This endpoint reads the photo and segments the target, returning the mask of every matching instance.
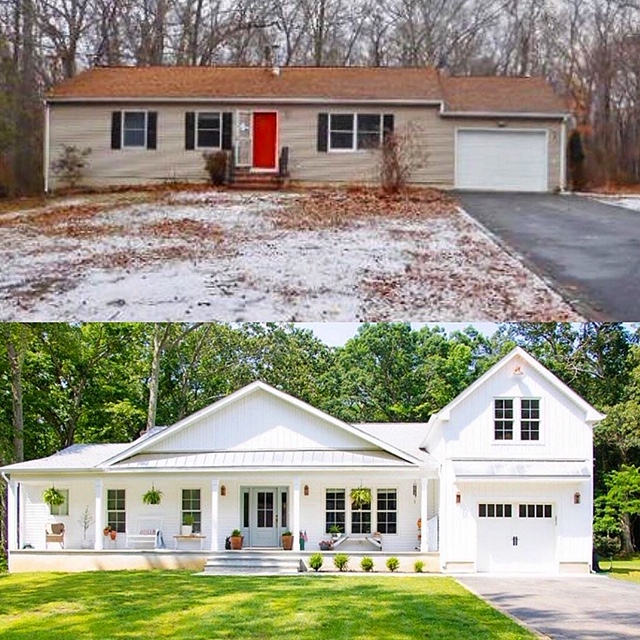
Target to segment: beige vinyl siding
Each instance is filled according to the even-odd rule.
[[[234,129],[238,110],[269,111],[266,105],[222,105],[216,102],[192,104],[186,102],[173,104],[142,103],[130,104],[51,104],[50,162],[55,162],[64,143],[82,148],[90,147],[89,166],[85,169],[83,184],[99,186],[186,180],[202,181],[208,179],[203,168],[202,150],[185,150],[184,114],[188,111],[230,111],[234,113]],[[272,108],[278,113],[279,147],[288,146],[290,150],[290,173],[293,181],[340,183],[370,183],[378,181],[379,151],[317,152],[317,118],[319,113],[392,113],[395,117],[395,131],[401,133],[409,128],[416,133],[413,147],[419,165],[410,177],[413,184],[452,188],[455,175],[455,130],[462,127],[493,128],[498,126],[498,119],[442,118],[437,106],[364,106],[355,104],[329,108],[319,105],[282,105]],[[111,113],[116,110],[150,110],[158,113],[156,150],[133,148],[111,149]],[[507,127],[515,128],[549,129],[549,188],[553,189],[560,184],[560,121],[507,120]],[[59,180],[50,172],[52,189],[61,186]]]

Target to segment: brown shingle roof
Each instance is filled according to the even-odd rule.
[[[446,112],[538,113],[565,113],[568,107],[554,93],[550,85],[542,78],[496,77],[445,77],[430,68],[300,67],[284,67],[277,76],[268,67],[96,67],[54,87],[47,97],[54,100],[191,99],[304,100],[346,101],[352,100],[444,102]]]
[[[482,113],[506,112],[511,113],[552,113],[556,114],[568,112],[568,105],[556,95],[550,84],[540,77],[505,77],[441,77],[444,97],[448,111],[455,111]]]

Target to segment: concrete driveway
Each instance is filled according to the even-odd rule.
[[[637,321],[640,317],[640,214],[622,207],[597,202],[581,196],[544,194],[460,193],[459,197],[465,210],[525,260],[528,265],[549,281],[588,319],[627,321]]]
[[[533,631],[556,640],[627,640],[640,638],[640,584],[621,581],[601,575],[552,577],[528,576],[509,577],[472,575],[467,577],[458,578],[459,582],[500,610],[515,617]]]

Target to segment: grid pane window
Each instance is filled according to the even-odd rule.
[[[146,112],[124,112],[123,125],[123,147],[146,147]]]
[[[499,398],[494,400],[494,436],[496,440],[513,440],[513,424],[514,420],[513,399],[501,399]]]
[[[540,439],[540,403],[539,399],[523,399],[521,401],[521,419],[520,426],[521,440],[536,441]]]
[[[478,515],[482,518],[512,518],[512,504],[502,504],[482,503],[478,505]]]
[[[356,534],[371,534],[371,502],[368,504],[356,507],[354,503],[351,504],[351,533]]]
[[[352,150],[354,147],[354,114],[330,114],[330,129],[329,133],[330,143],[330,148],[335,149]]]
[[[126,533],[126,514],[125,489],[107,489],[107,525],[117,532],[122,533]]]
[[[519,518],[552,518],[553,513],[552,504],[519,504]]]
[[[326,533],[330,533],[330,528],[335,525],[339,527],[341,532],[345,533],[346,513],[346,501],[344,489],[326,489],[326,524],[325,529]]]
[[[378,114],[358,114],[357,119],[357,149],[370,149],[379,147],[381,139],[381,116]]]
[[[197,123],[197,147],[220,148],[221,144],[221,120],[220,113],[199,113]]]
[[[397,493],[395,489],[379,489],[377,492],[377,529],[380,533],[391,534],[397,533]]]
[[[274,493],[271,491],[259,491],[257,494],[257,526],[260,528],[269,528],[273,527],[274,519]]]
[[[184,522],[184,515],[190,515],[194,518],[192,533],[200,533],[201,531],[202,518],[201,507],[201,494],[200,489],[182,489],[182,522]]]
[[[69,489],[60,489],[58,490],[64,497],[64,503],[60,505],[50,505],[50,515],[65,516],[69,515]]]

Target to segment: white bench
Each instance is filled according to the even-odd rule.
[[[335,549],[343,543],[348,540],[352,542],[367,542],[373,545],[378,550],[382,551],[382,541],[380,537],[372,534],[342,534],[337,539],[333,540],[333,549]]]
[[[162,520],[157,518],[138,518],[136,522],[133,532],[126,531],[126,547],[131,548],[135,545],[139,544],[146,547],[155,548],[157,532],[162,530]]]

